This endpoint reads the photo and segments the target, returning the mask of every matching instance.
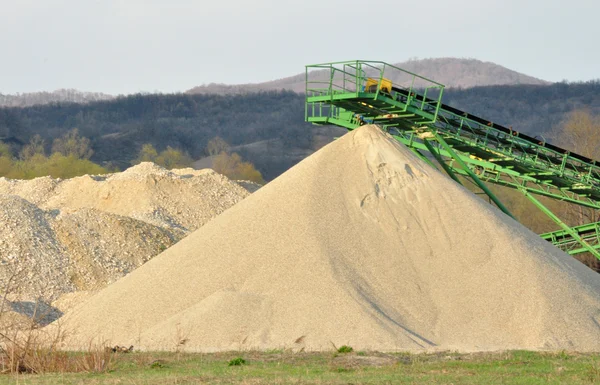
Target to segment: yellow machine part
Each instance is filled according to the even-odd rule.
[[[367,78],[366,86],[365,87],[368,92],[374,92],[377,88],[379,81],[378,79],[371,78]],[[386,93],[391,93],[392,87],[392,81],[388,79],[382,77],[381,82],[381,91],[388,92]]]

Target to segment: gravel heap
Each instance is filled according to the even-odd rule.
[[[328,351],[333,345],[349,345],[358,350],[456,350],[539,349],[600,350],[600,276],[437,171],[375,126],[363,126],[320,150],[266,186],[130,274],[107,287],[63,317],[61,327],[74,332],[64,346],[84,349],[94,337],[116,344],[152,350],[185,349],[199,351],[290,348]]]
[[[236,203],[242,198],[248,195],[248,191],[226,177],[208,169],[204,170],[185,169],[177,170],[168,170],[149,162],[144,162],[119,173],[97,176],[86,175],[65,180],[59,180],[46,177],[25,181],[17,181],[0,178],[0,194],[12,194],[20,196],[46,210],[75,210],[83,208],[92,208],[115,214],[138,219],[168,229],[178,229],[185,233],[195,230],[223,211]]]
[[[0,177],[0,288],[5,291],[6,285],[11,276],[21,297],[32,300],[42,297],[46,300],[52,300],[64,293],[82,290],[97,290],[127,274],[247,196],[249,192],[236,183],[211,170],[182,169],[169,171],[151,163],[142,163],[123,172],[100,176],[85,176],[64,180],[46,177],[29,180],[11,180]]]
[[[69,262],[65,247],[57,240],[50,223],[53,219],[51,214],[43,211],[33,204],[18,196],[0,194],[0,289],[3,294],[8,292],[15,298],[24,294],[27,298],[35,299],[49,293],[57,293],[74,290],[74,286],[67,274]]]

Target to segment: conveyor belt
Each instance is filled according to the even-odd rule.
[[[592,159],[575,153],[555,145],[550,144],[512,129],[469,113],[443,103],[440,103],[440,110],[447,112],[456,116],[471,120],[480,124],[481,125],[494,129],[509,135],[517,137],[522,140],[529,143],[534,146],[541,146],[561,154],[569,154],[570,157],[578,160],[584,163],[595,164],[596,162]],[[429,103],[435,103],[434,99],[425,98],[421,95],[415,93],[414,95],[417,101],[425,101]],[[392,90],[408,97],[409,91],[393,86]],[[600,172],[600,167],[597,168]]]

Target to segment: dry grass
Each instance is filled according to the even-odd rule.
[[[77,372],[104,373],[111,369],[115,355],[104,343],[90,343],[86,352],[72,353],[61,350],[60,346],[65,334],[61,330],[54,335],[50,335],[34,326],[23,330],[14,330],[10,334],[0,332],[1,343],[0,348],[0,367],[2,373],[32,373],[36,374]]]
[[[19,291],[20,287],[17,283],[25,275],[27,270],[17,260],[14,264],[2,266],[7,273],[4,280],[0,283],[0,373],[19,374],[23,373],[38,374],[79,372],[102,373],[110,370],[113,360],[113,352],[106,348],[106,343],[89,343],[88,348],[85,352],[74,354],[61,350],[61,346],[67,334],[59,325],[50,331],[42,328],[48,323],[54,309],[48,305],[49,299],[38,298],[35,302],[28,301]],[[29,307],[22,306],[30,303]]]

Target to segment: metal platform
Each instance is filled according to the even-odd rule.
[[[492,183],[518,190],[557,224],[561,229],[541,236],[571,254],[590,252],[600,260],[598,232],[600,222],[574,227],[568,226],[534,196],[539,195],[595,209],[600,209],[600,166],[596,161],[561,148],[442,103],[444,85],[384,62],[356,60],[306,66],[306,121],[316,124],[334,124],[352,130],[364,124],[377,124],[429,163],[434,158],[452,178],[461,184],[458,174],[472,179],[505,214],[513,216],[485,184]],[[590,229],[595,229],[594,237]]]

